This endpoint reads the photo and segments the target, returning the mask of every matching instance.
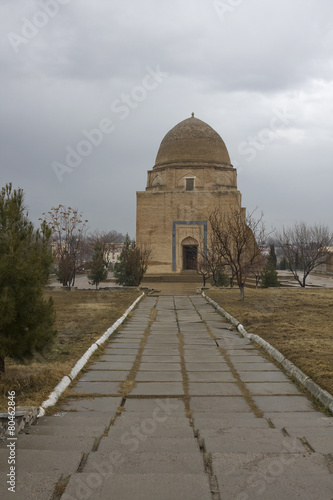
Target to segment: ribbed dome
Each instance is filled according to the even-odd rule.
[[[162,141],[156,158],[155,167],[166,166],[170,164],[188,164],[197,165],[195,164],[218,166],[227,164],[230,165],[230,158],[224,142],[218,133],[206,123],[196,118],[192,114],[192,117],[181,122],[170,130],[166,135]]]

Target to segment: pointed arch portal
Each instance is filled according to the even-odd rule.
[[[198,245],[197,241],[192,238],[188,239],[192,240],[194,241],[188,241],[187,242],[188,238],[184,238],[186,239],[182,241],[183,263],[183,269],[196,269],[197,258],[198,252]],[[174,221],[173,224],[173,239],[172,243],[173,263],[173,271],[176,271],[176,254],[177,256],[176,231],[177,225],[192,226],[203,226],[204,232],[204,237],[203,246],[204,254],[206,254],[207,248],[207,221]],[[195,268],[185,266],[185,258],[187,259],[188,265],[194,266],[195,261]],[[196,246],[196,249],[192,248]],[[189,263],[192,262],[192,264]]]

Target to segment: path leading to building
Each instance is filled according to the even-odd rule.
[[[97,500],[245,500],[249,499],[282,500],[290,499],[315,500],[333,500],[333,419],[315,410],[311,403],[281,371],[246,339],[241,338],[201,296],[163,296],[144,298],[120,331],[109,343],[104,353],[80,378],[74,389],[77,396],[66,401],[57,415],[42,418],[26,435],[19,435],[17,443],[17,494],[6,493],[6,480],[8,449],[3,442],[0,450],[1,470],[0,495],[2,499],[13,498],[21,500]]]

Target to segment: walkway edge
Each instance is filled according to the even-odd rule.
[[[236,327],[239,334],[255,343],[259,345],[282,366],[285,371],[297,381],[300,385],[306,389],[323,405],[333,414],[333,397],[330,393],[323,389],[289,360],[279,351],[259,336],[254,334],[248,333],[240,322],[226,311],[213,300],[207,296],[203,291],[202,296],[230,322]]]
[[[68,376],[64,376],[63,378],[55,388],[46,401],[45,400],[38,409],[38,418],[45,415],[45,409],[55,405],[61,395],[75,378],[86,364],[91,356],[116,330],[124,321],[132,310],[136,307],[137,303],[146,295],[143,292],[142,295],[136,299],[121,317],[94,343],[90,347],[77,362]]]

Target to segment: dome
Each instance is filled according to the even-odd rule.
[[[192,113],[192,117],[184,120],[170,130],[166,135],[162,141],[157,155],[154,168],[177,164],[187,165],[185,164],[196,165],[215,166],[230,165],[230,158],[225,143],[217,132],[206,123],[196,118]]]

